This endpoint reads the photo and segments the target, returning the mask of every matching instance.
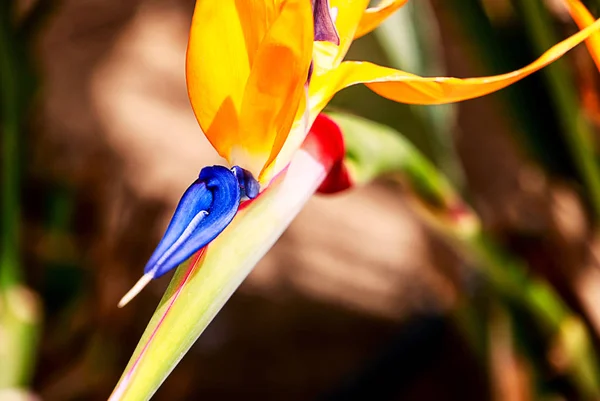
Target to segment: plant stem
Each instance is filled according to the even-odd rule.
[[[39,334],[40,306],[38,298],[33,292],[21,285],[16,285],[0,294],[0,299],[2,303],[0,307],[0,332],[3,336],[0,346],[0,389],[24,389],[28,387],[32,377],[36,359],[36,353]]]
[[[571,311],[551,286],[543,279],[530,275],[525,264],[505,251],[483,232],[478,215],[467,205],[441,172],[398,133],[390,128],[353,116],[336,113],[331,116],[341,126],[346,145],[346,157],[345,161],[355,183],[364,183],[385,172],[394,174],[409,190],[409,199],[413,208],[433,230],[445,240],[486,277],[492,287],[501,297],[528,312],[536,324],[554,344],[564,358],[563,372],[567,373],[584,399],[600,399],[600,389],[599,385],[600,371],[591,338],[586,327],[579,317]]]
[[[13,15],[12,1],[2,1],[0,5],[0,125],[2,145],[1,158],[0,195],[0,339],[0,389],[17,390],[24,391],[31,379],[35,358],[40,311],[38,297],[22,285],[20,251],[20,162],[23,119],[31,97],[23,70],[28,67],[23,51],[19,46],[15,28],[11,19]]]
[[[565,363],[561,368],[570,377],[583,399],[600,399],[600,369],[591,337],[586,326],[579,316],[572,312],[555,291],[545,280],[530,275],[525,264],[505,251],[480,229],[478,216],[464,205],[455,194],[448,194],[448,199],[455,199],[456,206],[449,209],[446,215],[438,210],[433,214],[429,199],[418,198],[418,194],[413,199],[416,211],[424,217],[424,221],[448,242],[467,260],[471,260],[473,267],[478,269],[489,281],[495,291],[511,303],[522,308],[530,314],[537,325],[547,337],[552,339],[553,344],[564,358]],[[456,214],[455,210],[460,210],[460,215]]]
[[[0,14],[0,111],[2,138],[2,153],[1,210],[0,275],[0,290],[12,287],[20,281],[19,268],[19,220],[20,216],[19,195],[19,157],[20,153],[19,142],[20,113],[18,102],[18,88],[17,63],[13,56],[12,50],[14,43],[11,39],[10,6],[4,5]]]
[[[600,395],[600,387],[598,381],[600,377],[600,372],[592,340],[583,321],[577,315],[573,314],[555,291],[547,282],[539,278],[530,276],[527,272],[526,266],[520,261],[506,253],[483,233],[479,232],[467,239],[463,243],[469,254],[477,260],[496,288],[503,295],[523,306],[529,311],[545,334],[550,335],[567,359],[567,363],[565,369],[585,399],[597,399]]]

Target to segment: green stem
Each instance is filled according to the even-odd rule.
[[[2,142],[2,153],[1,206],[0,279],[0,290],[12,287],[20,281],[19,267],[19,220],[20,216],[19,195],[19,133],[21,113],[19,113],[17,64],[13,50],[14,43],[11,38],[10,6],[5,4],[0,13],[0,110]]]
[[[592,339],[583,321],[576,315],[570,311],[568,307],[549,284],[543,280],[529,275],[525,266],[522,262],[507,254],[483,233],[479,232],[471,237],[463,239],[462,243],[470,256],[475,258],[485,270],[486,275],[490,278],[495,288],[510,299],[525,307],[536,320],[541,329],[548,335],[552,337],[568,360],[567,372],[585,399],[598,399],[600,395],[600,370],[593,345]]]
[[[449,186],[439,188],[438,193],[446,193],[443,197],[452,201],[445,204],[446,211],[440,210],[438,203],[432,205],[430,196],[421,197],[419,189],[413,189],[416,210],[424,217],[426,222],[455,249],[488,279],[494,290],[509,302],[525,310],[531,316],[547,338],[551,339],[565,360],[563,372],[568,375],[582,397],[587,400],[600,399],[600,368],[591,336],[581,318],[571,311],[552,287],[543,279],[530,275],[525,264],[505,251],[480,229],[478,216],[468,208]],[[416,176],[414,171],[403,171],[409,178],[404,180],[409,182],[422,179],[423,175]],[[437,186],[436,182],[445,182],[439,172],[437,177],[428,177],[433,186]]]
[[[346,147],[345,163],[355,183],[365,183],[384,173],[393,173],[408,187],[414,209],[423,217],[425,222],[465,258],[474,262],[472,266],[478,269],[489,281],[495,291],[505,299],[527,311],[547,337],[552,339],[567,360],[564,368],[584,399],[600,399],[600,371],[592,341],[587,329],[579,317],[571,311],[551,286],[545,280],[530,275],[525,264],[506,252],[482,231],[479,217],[462,199],[439,170],[413,146],[392,129],[354,116],[335,113],[330,114],[343,130]]]
[[[0,389],[22,390],[28,386],[32,376],[36,354],[40,315],[39,302],[37,296],[22,285],[20,251],[20,173],[21,137],[25,112],[31,98],[23,70],[28,67],[24,51],[20,46],[12,19],[13,15],[12,1],[1,1],[0,6],[0,121],[1,139],[0,214],[0,367]]]
[[[543,73],[546,78],[558,118],[562,126],[565,137],[574,162],[586,187],[591,207],[595,218],[600,219],[600,172],[596,163],[595,150],[592,131],[581,110],[578,96],[574,88],[573,81],[563,60],[559,60],[544,69]],[[533,44],[537,50],[544,51],[554,44],[557,40],[549,13],[540,0],[518,0]]]
[[[0,345],[0,389],[26,389],[30,383],[34,371],[39,333],[40,311],[39,299],[33,292],[23,286],[16,285],[0,294],[1,305],[0,310],[0,332],[3,336]]]

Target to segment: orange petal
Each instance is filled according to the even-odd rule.
[[[271,181],[275,175],[287,167],[296,152],[301,146],[308,133],[312,123],[310,120],[310,110],[307,106],[308,97],[306,89],[306,93],[302,100],[298,112],[286,140],[277,156],[260,174],[259,181],[263,187]]]
[[[406,4],[409,0],[380,0],[377,6],[368,8],[364,13],[354,36],[355,39],[363,36],[377,28],[383,21],[400,8]]]
[[[330,0],[330,6],[332,10],[332,14],[340,40],[340,46],[327,42],[318,42],[314,44],[315,50],[314,54],[315,66],[315,74],[320,74],[340,64],[347,52],[353,40],[357,28],[365,10],[368,6],[369,0]]]
[[[310,88],[311,108],[311,116],[321,110],[336,92],[346,87],[360,83],[365,83],[370,89],[384,97],[403,103],[430,105],[457,102],[482,96],[504,88],[535,72],[559,58],[575,46],[588,38],[600,28],[600,19],[588,27],[554,46],[535,61],[524,68],[505,74],[494,76],[464,79],[441,77],[426,78],[390,68],[364,62],[344,62],[337,68],[323,75],[313,77]]]
[[[582,3],[578,0],[565,0],[565,3],[571,16],[581,30],[594,23],[595,19]],[[586,44],[591,55],[598,69],[600,70],[600,33],[594,33],[586,40]]]
[[[231,161],[251,171],[258,177],[266,165],[270,164],[278,154],[286,140],[293,124],[305,92],[305,85],[312,56],[313,34],[313,20],[311,3],[306,0],[287,0],[282,4],[281,11],[264,37],[256,53],[241,105],[239,136],[233,145]]]
[[[200,125],[206,136],[221,156],[229,159],[231,148],[238,140],[239,119],[244,91],[258,48],[266,33],[276,17],[281,0],[266,1],[262,0],[248,0],[244,1],[228,0],[197,0],[190,32],[186,63],[186,73],[188,92],[193,109]]]

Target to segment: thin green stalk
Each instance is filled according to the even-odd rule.
[[[581,319],[571,311],[552,287],[543,279],[530,275],[525,264],[515,257],[506,252],[482,231],[479,217],[461,198],[441,172],[413,146],[392,129],[357,117],[337,113],[330,115],[341,127],[347,147],[346,164],[356,184],[370,181],[383,173],[391,173],[407,186],[414,208],[432,228],[466,259],[485,276],[498,294],[527,311],[546,336],[552,339],[566,360],[565,370],[584,399],[600,399],[600,370],[590,334]]]
[[[567,144],[572,155],[573,161],[580,173],[589,197],[589,202],[595,218],[600,219],[600,172],[596,163],[595,150],[592,131],[581,110],[579,99],[574,87],[572,78],[564,61],[559,60],[543,70],[545,75],[556,111],[564,133]],[[532,42],[536,49],[541,52],[553,45],[557,40],[551,18],[549,13],[540,0],[518,0]]]
[[[478,232],[467,238],[459,238],[460,243],[468,257],[475,258],[477,265],[482,267],[496,289],[503,295],[520,305],[524,306],[535,319],[538,325],[546,335],[551,336],[555,345],[559,347],[559,351],[566,357],[565,371],[576,385],[584,399],[598,399],[600,395],[600,368],[597,361],[592,339],[584,323],[577,315],[572,312],[555,291],[546,281],[529,275],[525,266],[522,262],[506,253],[486,235],[482,232]]]
[[[22,285],[19,236],[20,236],[20,162],[23,120],[30,98],[22,69],[26,67],[22,51],[19,47],[15,28],[11,19],[13,15],[12,1],[2,1],[0,5],[0,125],[1,135],[0,220],[0,390],[19,391],[23,392],[31,380],[36,354],[39,320],[39,302],[36,295]]]
[[[0,294],[0,334],[2,334],[2,340],[0,347],[0,391],[4,389],[25,389],[29,386],[35,366],[38,339],[39,335],[40,307],[38,298],[33,292],[21,285],[16,285]]]
[[[541,278],[530,275],[524,263],[508,253],[492,240],[480,227],[479,218],[449,186],[439,186],[437,193],[443,194],[444,201],[431,204],[431,190],[422,195],[419,187],[412,187],[416,208],[434,230],[456,249],[464,258],[473,262],[472,266],[480,271],[489,281],[493,288],[510,302],[522,308],[530,314],[537,325],[556,347],[565,360],[564,370],[585,400],[600,399],[600,369],[593,344],[592,338],[580,317],[570,310],[551,285]],[[406,170],[401,172],[411,182],[422,180],[425,174],[414,174],[422,167],[417,166],[415,171]],[[442,175],[436,172],[438,177],[425,177],[431,186],[437,186],[436,182],[446,182]],[[431,174],[431,166],[422,166]]]
[[[14,43],[11,39],[10,7],[7,1],[0,12],[0,114],[2,141],[2,155],[1,206],[0,279],[0,290],[12,287],[20,281],[19,266],[19,218],[20,214],[19,199],[19,156],[20,152],[19,141],[20,120],[21,116],[17,99],[19,99],[18,89],[17,62],[13,56]]]

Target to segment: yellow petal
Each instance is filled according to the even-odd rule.
[[[310,88],[311,110],[311,116],[321,110],[336,92],[346,87],[360,83],[365,83],[370,89],[384,97],[403,103],[428,105],[457,102],[482,96],[504,88],[535,72],[559,58],[572,48],[586,39],[600,28],[600,19],[592,25],[554,46],[535,61],[524,68],[505,74],[494,76],[464,79],[441,77],[426,78],[390,68],[364,62],[344,62],[338,68],[320,76],[313,77]]]
[[[380,0],[377,6],[368,8],[363,15],[354,36],[356,38],[363,36],[377,28],[383,21],[400,8],[407,3],[408,0]]]
[[[581,30],[594,23],[595,19],[582,3],[578,0],[565,0],[565,3],[571,16]],[[585,41],[591,56],[600,71],[600,33],[594,33]]]
[[[368,6],[369,0],[330,0],[330,6],[332,10],[332,16],[335,16],[334,21],[340,40],[340,46],[327,42],[316,42],[314,54],[315,70],[315,74],[320,74],[340,64],[347,52],[353,40],[357,28],[365,10]]]
[[[235,141],[231,156],[231,162],[249,170],[258,177],[265,167],[275,159],[286,140],[299,111],[299,107],[304,96],[309,66],[312,58],[313,30],[311,3],[306,0],[285,0],[282,5],[279,14],[266,34],[257,50],[242,100],[240,116],[239,138]]]
[[[193,109],[199,123],[206,136],[221,156],[229,159],[231,148],[237,141],[239,125],[239,118],[244,90],[259,46],[276,16],[281,0],[266,1],[262,0],[248,0],[244,1],[228,0],[197,0],[190,32],[186,63],[186,73],[188,92]]]

